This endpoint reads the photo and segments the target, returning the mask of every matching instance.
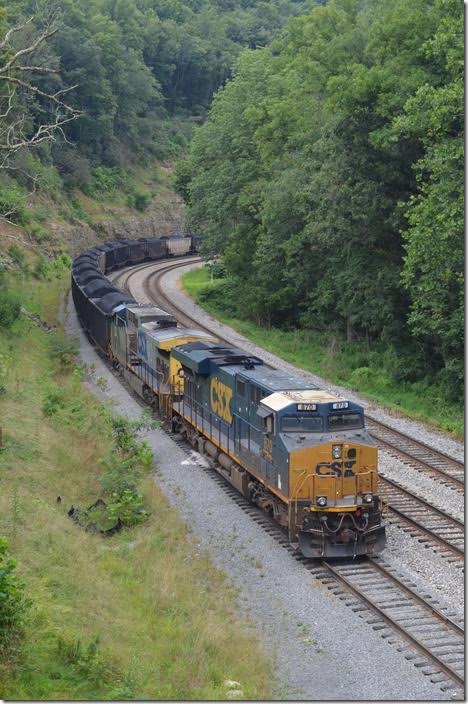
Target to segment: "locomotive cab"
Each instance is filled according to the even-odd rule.
[[[276,392],[260,401],[258,413],[262,419],[263,433],[263,453],[277,469],[277,485],[287,492],[289,499],[289,529],[291,542],[298,543],[302,553],[308,557],[347,557],[381,552],[385,544],[385,530],[381,518],[381,508],[377,484],[377,450],[364,425],[364,414],[361,406],[323,391],[310,389]]]

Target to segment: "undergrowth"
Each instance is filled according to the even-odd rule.
[[[460,405],[447,399],[441,387],[425,382],[402,382],[395,378],[394,361],[389,351],[376,349],[370,350],[358,342],[347,342],[335,335],[303,329],[286,330],[263,327],[253,322],[236,317],[235,301],[235,291],[229,291],[229,282],[210,273],[209,268],[205,267],[185,274],[183,278],[184,288],[205,310],[259,345],[301,368],[319,375],[331,381],[359,392],[390,409],[450,432],[461,439],[464,431],[463,410]]]
[[[8,653],[0,651],[0,697],[7,699],[59,700],[160,699],[225,699],[227,680],[240,682],[246,699],[268,699],[271,695],[271,669],[252,631],[236,618],[236,594],[190,535],[179,515],[171,509],[148,470],[153,457],[144,437],[150,421],[146,417],[136,423],[119,417],[90,396],[83,382],[83,371],[77,367],[62,343],[51,342],[61,332],[46,332],[40,323],[21,315],[7,328],[0,329],[0,380],[5,387],[0,396],[0,419],[4,447],[0,454],[0,535],[5,536],[15,566],[4,553],[14,602],[18,604],[17,636]],[[22,270],[8,276],[8,283],[26,309],[51,325],[57,325],[56,314],[61,291],[68,281],[68,274],[40,280]],[[97,497],[105,499],[108,524],[120,520],[124,525],[121,531],[108,538],[83,529],[67,516],[71,506],[87,507]]]

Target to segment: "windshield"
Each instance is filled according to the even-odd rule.
[[[323,418],[320,416],[304,416],[297,415],[293,416],[286,416],[282,418],[281,429],[284,432],[319,432],[323,430]]]
[[[355,429],[363,427],[363,422],[362,415],[358,413],[336,413],[328,416],[328,422],[329,430],[338,430]]]

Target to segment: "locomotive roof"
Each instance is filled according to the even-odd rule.
[[[345,398],[317,388],[315,389],[302,389],[278,391],[261,400],[261,404],[274,411],[279,411],[293,404],[315,405],[323,403],[344,402]]]
[[[126,307],[135,317],[139,319],[145,317],[149,315],[167,318],[174,318],[171,314],[156,306],[151,304],[139,304],[131,305],[131,304]]]
[[[302,378],[297,375],[293,375],[274,369],[263,366],[251,370],[239,369],[239,376],[240,380],[244,380],[265,388],[272,391],[286,389],[290,390],[297,389],[319,389],[316,385],[307,382]]]
[[[152,337],[160,341],[190,337],[209,340],[210,341],[217,339],[203,331],[179,327],[163,328],[153,329],[151,323],[144,323],[141,327]]]
[[[212,373],[217,367],[221,367],[226,371],[239,365],[242,370],[246,365],[250,366],[263,364],[262,360],[257,357],[250,355],[244,350],[224,344],[218,341],[214,342],[199,340],[181,345],[174,349],[173,354],[178,359],[186,366],[190,368],[196,373],[205,374]]]

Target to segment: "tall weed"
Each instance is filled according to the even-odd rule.
[[[12,650],[18,642],[24,623],[25,617],[31,601],[25,596],[23,581],[15,574],[16,562],[9,556],[7,548],[7,540],[0,536],[0,653],[4,655]]]

